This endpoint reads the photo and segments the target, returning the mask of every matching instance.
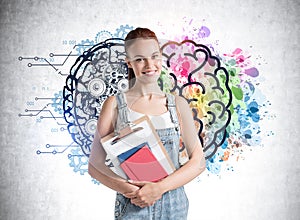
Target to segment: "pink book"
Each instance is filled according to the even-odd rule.
[[[165,170],[156,158],[151,151],[146,145],[140,149],[126,160],[120,165],[123,170],[126,174],[131,180],[146,181],[156,182],[162,179],[167,176],[168,176],[167,172]]]

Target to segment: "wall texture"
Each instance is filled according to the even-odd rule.
[[[28,67],[32,59],[27,62],[24,58],[49,57],[49,53],[66,54],[72,49],[72,41],[80,42],[86,39],[92,39],[101,30],[115,31],[120,25],[147,26],[156,30],[164,26],[167,32],[176,32],[176,24],[180,25],[185,17],[191,18],[195,21],[202,22],[211,29],[211,37],[218,40],[219,49],[228,52],[238,47],[251,50],[254,57],[261,56],[264,63],[259,68],[263,80],[261,88],[272,104],[269,108],[275,119],[262,123],[262,127],[273,131],[272,137],[263,137],[263,146],[246,153],[245,159],[238,164],[234,172],[217,177],[211,176],[189,184],[186,188],[190,199],[190,220],[206,219],[238,219],[288,219],[293,220],[299,219],[300,193],[299,187],[300,165],[298,157],[300,153],[299,142],[299,72],[299,15],[300,5],[298,1],[255,0],[249,1],[230,0],[226,1],[177,1],[128,1],[118,0],[112,1],[94,0],[88,1],[68,0],[62,1],[0,0],[0,37],[1,47],[0,66],[1,112],[0,116],[1,130],[1,140],[0,219],[12,220],[17,219],[113,219],[114,192],[92,182],[88,176],[73,172],[74,167],[69,166],[66,154],[49,154],[39,155],[36,150],[45,148],[46,144],[59,145],[62,152],[63,146],[71,143],[71,139],[54,131],[58,124],[63,123],[59,118],[22,117],[18,114],[26,113],[26,109],[38,109],[47,104],[47,100],[64,86],[66,79],[50,66]],[[71,58],[60,68],[63,74],[67,74],[72,63]],[[39,106],[30,106],[30,102],[37,102]]]

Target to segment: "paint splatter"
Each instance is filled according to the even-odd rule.
[[[219,41],[210,39],[211,31],[206,25],[198,24],[197,25],[193,19],[183,18],[182,31],[180,35],[171,36],[167,35],[168,39],[179,41],[190,39],[197,43],[207,45],[221,61],[229,73],[229,86],[232,93],[232,101],[230,107],[231,117],[230,122],[226,129],[227,134],[226,139],[213,156],[207,160],[207,168],[211,174],[221,175],[222,171],[234,171],[234,166],[235,162],[245,159],[244,154],[246,151],[250,151],[256,147],[263,146],[262,141],[262,135],[266,133],[270,136],[275,134],[271,131],[262,131],[260,122],[270,118],[268,108],[271,104],[258,87],[263,81],[262,75],[257,67],[253,62],[253,58],[250,53],[240,48],[235,48],[230,52],[219,52]],[[187,75],[186,71],[192,64],[188,63],[183,59],[178,59],[178,66],[172,67],[178,69],[183,77]],[[219,77],[220,82],[226,78]],[[180,70],[184,65],[186,70]]]

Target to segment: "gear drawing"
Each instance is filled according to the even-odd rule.
[[[91,47],[95,44],[93,40],[85,39],[87,40],[82,40],[81,43],[76,45],[76,50],[78,53],[78,55],[84,54],[82,53]]]
[[[133,26],[129,26],[127,23],[125,26],[121,25],[120,27],[116,29],[116,34],[115,32],[114,37],[118,38],[125,39],[125,37],[132,29],[133,31]]]
[[[104,30],[102,31],[101,31],[96,34],[95,41],[96,45],[98,43],[100,43],[104,41],[107,39],[113,38],[113,34],[112,34],[108,31]]]
[[[80,149],[81,148],[76,148],[71,150],[71,154],[68,155],[69,160],[70,158],[70,164],[69,162],[70,167],[73,167],[73,171],[75,172],[79,172],[82,176],[83,175],[87,172],[88,160],[88,158],[84,155],[82,153]]]
[[[52,98],[52,102],[51,106],[53,107],[55,112],[59,113],[61,116],[63,113],[63,107],[62,109],[63,103],[63,95],[62,91],[59,91],[59,93],[55,93],[54,96],[56,97]]]

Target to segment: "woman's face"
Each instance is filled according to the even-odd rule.
[[[144,83],[150,83],[157,82],[161,72],[162,66],[162,62],[161,57],[162,57],[158,43],[155,39],[134,39],[134,41],[127,49],[127,58],[126,60],[129,68],[132,68],[135,74],[137,80],[139,80]]]

